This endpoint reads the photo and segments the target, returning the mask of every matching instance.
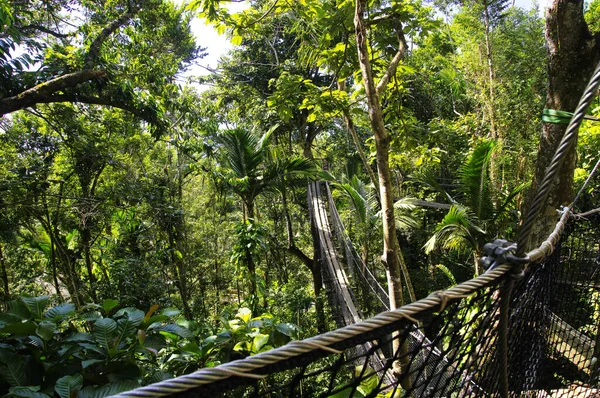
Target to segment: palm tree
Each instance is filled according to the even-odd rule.
[[[255,200],[261,194],[267,191],[279,191],[284,190],[287,182],[294,177],[306,177],[314,174],[315,168],[311,161],[299,156],[286,157],[274,148],[269,148],[269,140],[272,134],[278,126],[274,126],[260,138],[253,133],[241,128],[226,130],[219,136],[218,141],[221,145],[220,152],[228,167],[223,175],[223,179],[228,187],[242,200],[244,211],[243,222],[253,223],[255,215]],[[250,249],[246,245],[244,259],[250,275],[250,294],[254,295],[256,291],[256,266]]]
[[[427,255],[438,247],[449,250],[466,251],[473,251],[475,267],[475,274],[479,273],[478,261],[481,248],[489,238],[501,232],[501,224],[508,216],[516,196],[528,187],[527,183],[519,185],[507,192],[494,192],[489,176],[490,163],[495,147],[495,141],[484,141],[476,147],[459,171],[457,198],[453,197],[445,190],[429,175],[419,175],[417,179],[444,195],[452,205],[444,219],[437,224],[434,233],[424,246]]]

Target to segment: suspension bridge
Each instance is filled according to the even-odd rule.
[[[356,254],[333,203],[327,183],[311,182],[308,191],[310,218],[317,233],[318,257],[329,285],[330,301],[339,328],[335,330],[256,355],[122,393],[118,397],[210,396],[253,397],[504,397],[600,397],[600,241],[600,212],[573,217],[574,203],[565,209],[554,230],[538,248],[526,253],[525,248],[533,224],[545,202],[553,180],[576,136],[580,124],[600,85],[599,64],[551,163],[521,229],[516,246],[508,249],[499,243],[489,251],[501,254],[488,260],[493,264],[486,273],[456,286],[394,310],[387,310],[387,292]],[[356,279],[384,311],[364,321],[352,286]]]

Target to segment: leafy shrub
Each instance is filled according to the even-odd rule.
[[[158,312],[158,305],[153,305],[147,313],[132,307],[117,309],[118,301],[109,299],[101,305],[89,304],[77,310],[73,304],[64,303],[48,309],[49,297],[23,297],[8,303],[6,312],[0,314],[0,393],[13,397],[100,398],[193,371],[199,368],[214,366],[232,359],[256,354],[286,343],[298,335],[298,328],[292,324],[277,323],[269,313],[252,319],[250,309],[242,308],[231,318],[226,314],[219,319],[223,326],[216,334],[207,337],[199,336],[197,325],[181,318],[179,310],[170,307]]]

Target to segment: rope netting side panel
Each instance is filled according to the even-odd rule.
[[[600,321],[600,242],[599,216],[595,215],[588,219],[569,222],[554,253],[541,263],[531,266],[526,272],[526,276],[516,287],[511,305],[511,317],[509,323],[509,389],[514,393],[546,391],[565,397],[600,396],[598,359],[600,349],[598,345]]]
[[[235,376],[174,395],[180,397],[202,396],[251,397],[372,397],[378,396],[403,397],[495,396],[497,380],[493,367],[487,365],[495,361],[496,326],[498,322],[498,290],[495,286],[480,290],[467,298],[448,304],[443,311],[437,312],[435,308],[420,312],[418,318],[423,326],[419,327],[409,319],[404,318],[384,326],[341,341],[329,346],[329,350],[316,349],[308,353],[255,370],[252,374],[268,376],[260,380]],[[406,363],[406,372],[389,380],[379,375],[392,372],[394,361]],[[382,362],[371,360],[381,348],[386,351],[393,345],[402,348],[391,354]],[[359,352],[355,347],[362,346],[367,342],[373,342],[367,352]],[[428,335],[429,339],[416,339],[414,335]],[[380,362],[380,368],[374,368],[373,363]],[[400,342],[396,345],[392,344],[394,339]]]

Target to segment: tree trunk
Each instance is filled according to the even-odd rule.
[[[545,108],[571,112],[574,111],[596,65],[600,59],[600,33],[591,34],[584,19],[583,0],[555,0],[547,10],[546,21],[546,38],[548,50],[548,89]],[[545,206],[532,231],[529,247],[537,247],[553,229],[558,219],[557,209],[570,203],[573,198],[573,179],[576,162],[576,145],[571,148],[562,168],[557,175]],[[540,139],[536,172],[532,192],[535,192],[542,182],[547,168],[568,125],[563,124],[543,123],[543,130]]]
[[[396,252],[399,248],[397,242],[397,236],[395,226],[391,172],[389,168],[389,148],[390,140],[385,128],[378,94],[376,90],[367,44],[367,34],[364,22],[364,16],[366,4],[366,0],[357,0],[354,21],[359,61],[365,89],[370,120],[376,144],[376,160],[378,169],[380,194],[382,210],[384,249],[382,260],[386,266],[389,274],[389,280],[390,308],[394,309],[403,305],[400,266]]]
[[[91,233],[90,228],[84,227],[81,232],[82,243],[84,254],[84,258],[88,275],[89,282],[90,296],[93,302],[97,304],[96,287],[96,279],[93,272],[93,267],[91,255]]]
[[[364,21],[364,14],[366,10],[366,0],[356,0],[356,4],[354,21],[358,55],[365,90],[370,121],[376,144],[376,158],[378,173],[383,225],[384,250],[382,260],[386,267],[388,278],[388,290],[390,298],[390,309],[394,309],[403,305],[403,298],[400,260],[402,260],[395,227],[394,205],[392,187],[392,180],[389,165],[389,148],[390,140],[384,125],[379,96],[384,90],[391,77],[395,75],[396,69],[406,50],[406,43],[400,26],[396,33],[399,39],[398,51],[376,88],[369,56],[367,41],[367,33]],[[411,381],[408,375],[409,358],[405,355],[409,350],[406,341],[402,344],[396,337],[393,341],[393,351],[399,353],[401,360],[394,362],[395,373],[399,375],[400,382],[405,390],[409,390],[411,386]]]
[[[6,260],[4,256],[2,245],[0,243],[0,267],[2,280],[3,284],[4,294],[3,300],[5,303],[9,300],[10,296],[9,287],[8,272],[7,271]]]

